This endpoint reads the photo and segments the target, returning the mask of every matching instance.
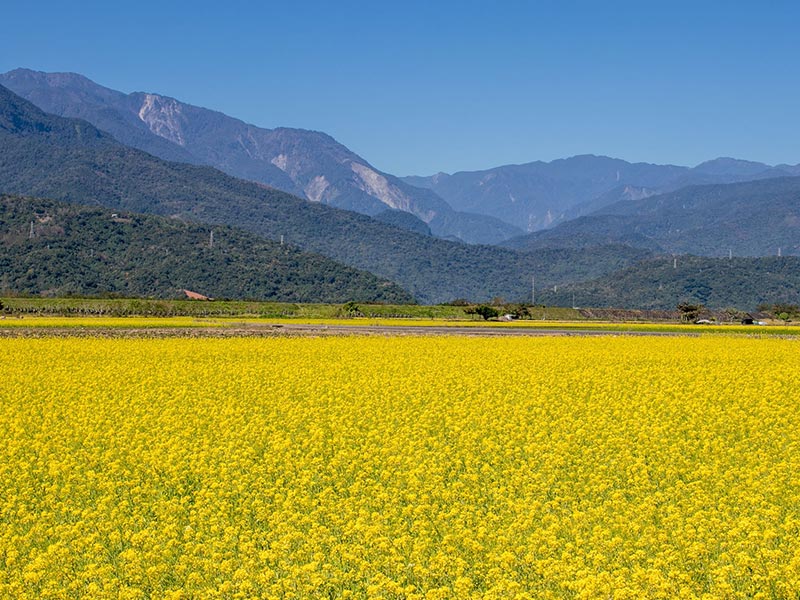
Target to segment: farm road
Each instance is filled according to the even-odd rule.
[[[605,330],[597,329],[509,327],[473,326],[437,326],[337,325],[270,323],[233,323],[224,327],[124,327],[28,327],[0,328],[0,337],[153,337],[248,337],[369,335],[392,336],[453,336],[476,337],[549,337],[558,336],[569,337],[604,336],[698,336],[698,333],[679,333],[667,331]]]

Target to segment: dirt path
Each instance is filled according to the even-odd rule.
[[[249,323],[223,327],[116,328],[108,327],[28,327],[0,328],[0,337],[122,337],[151,338],[174,337],[253,337],[367,335],[394,336],[454,336],[477,337],[555,337],[618,336],[622,335],[637,336],[697,336],[699,333],[687,333],[643,331],[596,330],[567,328],[563,329],[522,327],[518,328],[505,328],[473,326],[466,327],[454,326],[428,326],[342,325]]]

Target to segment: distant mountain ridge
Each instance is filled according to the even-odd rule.
[[[593,243],[621,243],[654,251],[672,254],[694,254],[704,256],[741,256],[800,255],[800,177],[783,177],[728,184],[716,184],[685,187],[672,192],[633,199],[621,200],[583,217],[562,223],[552,229],[536,232],[504,242],[506,247],[524,251],[532,251],[553,247],[584,247]]]
[[[729,158],[720,158],[702,163],[693,168],[679,166],[629,162],[604,156],[582,155],[548,162],[540,161],[518,165],[507,165],[485,170],[450,174],[438,173],[429,177],[410,176],[403,179],[411,184],[431,189],[458,210],[491,215],[510,223],[522,224],[527,231],[538,231],[593,212],[617,201],[669,192],[691,185],[739,182],[800,174],[800,166],[782,165],[772,166],[760,163]]]
[[[410,212],[428,224],[436,236],[457,238],[472,243],[495,243],[523,233],[518,227],[487,215],[467,214],[454,210],[431,190],[414,187],[391,175],[380,171],[328,135],[321,132],[289,128],[263,129],[215,111],[194,106],[159,94],[139,92],[126,94],[98,85],[82,75],[71,73],[46,73],[17,68],[0,76],[0,83],[44,110],[59,116],[84,119],[124,144],[168,160],[213,166],[231,175],[258,182],[309,200],[370,215],[381,213],[388,208]]]

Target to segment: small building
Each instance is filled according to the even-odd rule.
[[[214,299],[204,295],[190,290],[184,289],[182,290],[189,299],[196,300],[210,301]]]

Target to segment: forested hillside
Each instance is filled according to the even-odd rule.
[[[575,304],[584,307],[619,307],[645,309],[673,309],[681,302],[698,303],[713,308],[734,307],[743,310],[753,310],[762,304],[800,304],[800,257],[716,258],[688,256],[675,257],[664,256],[654,258],[591,281],[542,290],[538,296],[543,302],[566,306]]]
[[[253,299],[298,302],[345,302],[350,300],[400,303],[413,301],[412,297],[395,284],[330,260],[229,227],[195,225],[172,219],[38,199],[0,195],[0,293],[59,295],[115,295],[166,298],[183,297],[183,288],[218,298]]]
[[[673,192],[642,198],[617,202],[590,215],[569,221],[550,229],[509,240],[505,245],[520,250],[530,251],[553,246],[585,246],[594,243],[616,242],[669,253],[714,256],[760,256],[800,254],[800,177],[782,177],[740,183],[691,186]]]

